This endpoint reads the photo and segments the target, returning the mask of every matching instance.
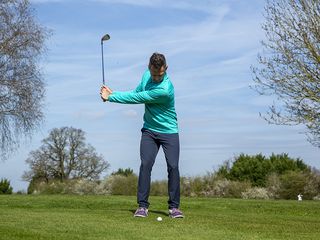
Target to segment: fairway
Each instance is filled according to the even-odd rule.
[[[167,214],[166,197],[150,197],[151,204],[148,218],[133,218],[132,214],[136,208],[135,197],[117,196],[78,196],[56,195],[31,196],[27,195],[0,195],[0,239],[47,239],[71,240],[76,239],[198,239],[247,239],[320,239],[320,201],[267,201],[232,199],[188,198],[182,198],[182,209],[186,217],[182,219],[170,219]],[[158,216],[163,218],[162,222],[155,221]]]

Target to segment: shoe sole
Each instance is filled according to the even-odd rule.
[[[134,215],[134,217],[140,217],[144,218],[148,216],[140,215]]]
[[[180,215],[176,216],[170,216],[170,218],[184,218],[184,216],[183,215]]]

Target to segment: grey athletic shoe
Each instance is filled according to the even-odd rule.
[[[134,217],[147,217],[148,215],[148,210],[147,208],[139,207],[134,214]]]
[[[169,216],[172,218],[184,218],[184,216],[182,212],[182,211],[177,208],[171,208],[173,209],[169,209]]]

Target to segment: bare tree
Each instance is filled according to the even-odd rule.
[[[17,147],[22,136],[30,136],[43,120],[42,106],[45,93],[44,85],[38,64],[40,57],[44,52],[44,40],[49,36],[49,31],[37,23],[35,19],[33,10],[28,0],[1,0],[0,3],[0,159],[6,159],[12,150]]]
[[[320,147],[320,0],[267,0],[265,11],[265,23],[262,25],[266,35],[266,40],[262,43],[264,47],[264,51],[258,56],[259,66],[252,68],[256,85],[254,87],[260,94],[267,95],[274,95],[278,98],[270,107],[268,113],[264,117],[269,123],[290,125],[301,124],[305,125],[308,129],[307,133],[309,141],[316,146]]]
[[[85,143],[85,134],[81,129],[77,129],[70,127],[64,127],[60,128],[56,128],[51,131],[48,137],[42,140],[43,145],[37,150],[31,152],[26,162],[31,169],[23,174],[23,180],[30,181],[34,179],[39,179],[47,181],[54,179],[58,179],[62,181],[69,179],[74,179],[83,178],[93,180],[98,179],[100,174],[108,168],[109,164],[104,159],[102,155],[98,155],[93,147]]]

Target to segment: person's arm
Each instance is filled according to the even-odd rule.
[[[135,94],[143,91],[143,84],[149,77],[150,79],[150,73],[148,69],[147,71],[145,71],[139,84],[134,90],[126,92],[113,92],[110,88],[104,85],[105,89],[102,86],[100,94],[103,101],[109,101],[109,96],[113,93],[114,93],[114,99],[109,102],[128,103],[136,104],[141,103],[146,103],[144,102],[140,102],[144,100],[147,101],[153,101],[158,96],[154,96],[160,93],[149,93],[151,94],[151,98],[145,97],[138,97],[138,100]],[[134,99],[131,99],[133,94],[134,97],[135,95]],[[146,94],[140,94],[143,96]]]
[[[141,92],[142,90],[142,85],[143,81],[141,80],[139,84],[135,89],[136,90],[131,91],[134,92]]]
[[[125,92],[114,92],[108,97],[108,101],[113,102],[127,104],[131,104],[152,103],[160,103],[164,102],[168,99],[169,95],[168,91],[162,88],[158,88],[152,90],[136,92],[137,91]]]

